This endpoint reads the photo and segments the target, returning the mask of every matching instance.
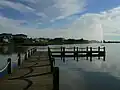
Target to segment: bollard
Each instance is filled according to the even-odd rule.
[[[9,57],[7,62],[9,63],[7,69],[8,74],[11,74],[12,73],[11,66],[11,57],[10,59]]]
[[[53,90],[59,90],[59,68],[58,67],[54,67],[53,78]]]
[[[21,62],[21,56],[19,52],[18,54],[18,66],[20,66]]]

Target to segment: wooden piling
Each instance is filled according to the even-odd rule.
[[[59,90],[59,68],[58,67],[54,67],[53,78],[53,90]]]
[[[98,59],[100,59],[100,47],[98,47]]]
[[[53,59],[52,57],[50,61],[51,67],[51,72],[53,72]]]
[[[30,50],[28,50],[28,57],[30,57]]]
[[[78,46],[77,48],[76,54],[77,58],[77,62],[78,60]]]
[[[22,65],[21,64],[21,56],[19,52],[18,54],[18,66]]]
[[[63,53],[63,47],[61,47],[61,59],[62,61]]]
[[[7,62],[9,63],[7,69],[8,74],[12,74],[12,70],[11,67],[12,69],[11,64],[11,57],[10,59],[9,57]]]
[[[65,62],[65,47],[63,47],[63,62]]]
[[[90,61],[92,61],[92,47],[90,47]]]
[[[75,51],[76,47],[74,47],[74,59],[75,61],[76,53],[76,49]]]
[[[86,56],[86,60],[88,60],[88,53]],[[88,47],[86,47],[86,51],[88,52]]]
[[[25,52],[25,60],[27,60],[27,52]]]
[[[48,48],[48,56],[50,61],[51,59],[51,53],[50,55],[51,52],[49,46]]]

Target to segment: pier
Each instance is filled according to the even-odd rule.
[[[105,52],[105,47],[92,48],[92,47],[81,48],[77,47],[67,48],[63,47],[59,48],[49,48],[48,46],[48,51],[49,55],[51,55],[53,57],[61,57],[61,59],[65,60],[65,57],[74,57],[74,61],[76,58],[78,62],[78,58],[81,57],[86,57],[86,59],[87,61],[90,57],[90,61],[92,61],[92,57],[98,57],[99,60],[101,57],[102,57],[105,62],[105,56],[106,50]]]
[[[11,58],[8,58],[8,62],[5,67],[1,70],[0,69],[0,74],[4,74],[2,78],[0,80],[0,90],[59,90],[59,68],[57,67],[55,67],[54,62],[55,59],[51,57],[50,59],[48,56],[48,52],[44,51],[37,51],[37,48],[33,48],[25,52],[23,63],[21,59],[21,55],[19,52],[17,61],[16,66],[17,67],[13,67],[12,63]]]

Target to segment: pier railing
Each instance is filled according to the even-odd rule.
[[[87,61],[90,57],[90,61],[92,61],[92,57],[98,57],[99,60],[101,56],[102,57],[103,57],[104,62],[105,60],[105,56],[106,50],[105,52],[105,47],[92,48],[92,47],[81,48],[77,47],[69,48],[62,47],[58,48],[48,48],[48,50],[52,57],[61,57],[61,60],[62,58],[64,62],[66,56],[67,57],[74,57],[74,61],[76,58],[78,62],[78,58],[81,57],[86,57],[86,59]]]
[[[55,58],[53,57],[49,47],[48,48],[48,54],[51,68],[51,72],[53,73],[53,90],[59,90],[59,67],[55,67]]]
[[[48,47],[48,54],[51,67],[51,72],[53,72],[53,87],[54,89],[52,90],[59,90],[59,68],[57,67],[55,67],[55,57],[61,57],[61,60],[62,58],[64,62],[66,56],[67,57],[74,57],[74,61],[77,57],[77,62],[78,60],[78,58],[81,57],[86,57],[87,61],[90,56],[90,61],[92,61],[92,57],[98,57],[99,60],[101,56],[102,57],[103,57],[104,62],[105,60],[105,54],[106,52],[105,47],[92,48],[92,47],[81,48],[77,47],[69,48],[62,47],[58,48],[52,48]]]
[[[7,74],[5,73],[10,74],[12,73],[13,66],[12,68],[12,62],[11,58],[8,58],[7,63],[4,67],[4,69],[3,67],[0,71],[0,75],[5,76],[3,75],[4,73]],[[26,60],[37,51],[37,48],[35,47],[33,48],[32,48],[26,51],[25,53],[24,60]],[[19,52],[18,55],[17,63],[16,63],[18,67],[20,67],[22,63],[23,59],[22,61],[21,54]]]

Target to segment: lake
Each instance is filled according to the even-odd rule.
[[[60,58],[56,58],[56,67],[57,65],[60,69],[60,90],[68,90],[66,89],[73,90],[120,90],[120,55],[120,44],[116,43],[118,44],[113,43],[115,44],[104,44],[104,45],[106,48],[106,58],[104,62],[102,59],[102,57],[99,61],[97,58],[93,58],[91,63],[90,61],[85,59],[86,58],[79,58],[79,60],[78,62],[72,58],[66,58],[66,62],[64,63]],[[14,63],[16,61],[17,57],[16,51],[11,49],[10,48],[11,53],[10,51],[11,54],[0,54],[0,68],[4,67],[4,66],[6,62],[8,57],[11,57]],[[88,46],[97,47],[101,45],[99,44],[76,44],[74,45],[63,45],[63,46],[68,47],[72,47],[77,46],[82,48]],[[50,45],[50,47],[56,47],[56,48],[61,46],[62,45]],[[48,48],[46,47],[39,47],[42,48]],[[46,50],[48,49],[44,49],[42,50]]]

